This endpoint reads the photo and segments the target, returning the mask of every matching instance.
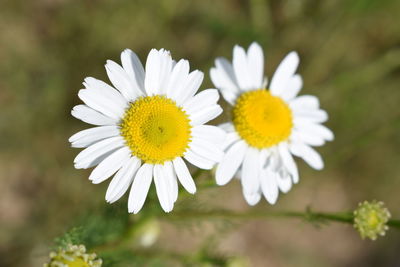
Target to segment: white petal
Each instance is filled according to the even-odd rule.
[[[293,181],[293,183],[298,183],[299,179],[299,175],[297,165],[294,160],[292,156],[289,151],[289,146],[288,148],[287,144],[280,144],[278,148],[280,156],[284,165],[289,173],[290,173]]]
[[[214,105],[203,109],[203,110],[190,114],[190,124],[194,126],[204,124],[220,115],[223,111],[221,107],[218,105]]]
[[[138,57],[133,51],[129,49],[125,49],[121,54],[121,59],[122,65],[125,70],[131,78],[134,83],[134,87],[136,84],[136,88],[135,91],[140,92],[142,95],[145,91],[144,88],[144,84],[145,74],[143,66],[140,61]]]
[[[162,49],[159,53],[160,58],[162,63],[162,66],[160,66],[160,82],[158,92],[160,94],[166,94],[166,86],[169,82],[171,75],[172,70],[173,62],[170,52]]]
[[[127,106],[127,102],[121,94],[113,88],[107,84],[102,81],[98,80],[94,78],[88,77],[83,83],[86,89],[81,89],[78,94],[79,98],[86,104],[90,107],[106,115],[117,119],[121,117],[124,113],[125,109]]]
[[[166,90],[166,85],[168,84],[172,69],[172,59],[170,55],[169,51],[162,49],[158,51],[154,49],[152,49],[149,54],[146,63],[145,86],[146,91],[148,95],[164,94]]]
[[[166,174],[163,169],[163,165],[157,164],[155,165],[154,166],[154,180],[157,194],[160,204],[164,211],[168,213],[169,212],[173,209],[173,203],[171,194],[170,189],[170,187]]]
[[[119,104],[121,105],[127,102],[120,93],[120,92],[108,84],[101,80],[91,77],[86,77],[84,80],[83,84],[87,90],[95,90],[104,96],[109,98],[113,100],[114,102]]]
[[[160,59],[158,55],[158,51],[155,49],[151,49],[151,50],[148,55],[146,62],[145,69],[145,89],[147,94],[150,95],[154,94],[154,92],[158,91],[159,79],[160,79],[159,74],[159,67],[161,64]]]
[[[219,127],[225,131],[227,132],[231,132],[235,131],[235,130],[234,126],[232,122],[227,122],[225,123],[219,124],[218,127]]]
[[[221,70],[217,67],[218,68],[211,68],[210,71],[210,75],[211,79],[213,82],[214,86],[220,90],[220,92],[225,100],[233,106],[239,94],[239,90],[237,85],[235,83],[233,86],[233,82],[229,79],[226,81],[224,81],[226,75],[225,74],[223,70]],[[231,69],[230,63],[227,63],[230,67]]]
[[[196,126],[191,129],[191,133],[192,137],[194,137],[202,139],[215,144],[222,144],[225,140],[227,136],[227,135],[224,130],[223,130],[218,127],[210,125],[200,125]]]
[[[308,146],[303,144],[296,143],[292,143],[290,146],[290,151],[295,155],[302,158],[305,162],[313,168],[317,170],[319,170],[323,169],[324,165],[321,156],[315,150]]]
[[[295,73],[299,63],[299,58],[297,53],[295,52],[290,52],[282,61],[279,65],[272,78],[270,85],[270,90],[272,94],[277,96],[281,96],[286,88],[287,83],[288,83],[291,78]]]
[[[202,169],[212,169],[215,163],[211,160],[205,158],[199,155],[193,151],[191,150],[189,150],[185,152],[184,157],[185,159],[195,166]]]
[[[102,114],[85,105],[77,105],[75,106],[74,106],[71,112],[72,116],[84,122],[94,125],[114,125],[119,121],[115,119]]]
[[[188,114],[194,113],[195,112],[200,111],[205,108],[216,104],[219,98],[218,90],[214,89],[207,89],[202,91],[184,103],[183,108]]]
[[[268,168],[272,171],[277,172],[281,170],[282,164],[281,158],[278,152],[277,147],[273,147],[269,149],[270,153],[266,162],[265,166]]]
[[[96,142],[106,138],[116,136],[120,134],[120,132],[117,126],[113,125],[111,126],[103,126],[91,128],[84,130],[81,131],[75,134],[69,138],[69,142],[71,142],[72,147],[78,147],[76,148],[86,147],[91,145]]]
[[[182,159],[183,158],[178,157],[173,160],[174,169],[180,182],[185,189],[187,191],[193,195],[196,191],[196,186],[190,173],[186,165]]]
[[[123,117],[125,105],[119,105],[97,91],[84,89],[81,89],[78,93],[79,98],[87,105],[95,110],[96,110],[114,119],[119,119]]]
[[[210,69],[210,76],[213,83],[220,91],[225,100],[232,105],[234,105],[235,101],[238,96],[240,91],[238,86],[233,68],[231,64],[224,58],[217,58],[215,61],[216,67]]]
[[[170,98],[175,100],[179,99],[180,94],[182,94],[185,88],[184,88],[187,78],[188,80],[189,70],[190,68],[189,63],[187,60],[181,59],[174,67],[171,73],[171,75],[166,91],[166,95]]]
[[[92,145],[83,150],[76,156],[74,160],[75,168],[79,169],[82,168],[88,168],[94,165],[99,163],[98,159],[100,159],[105,155],[120,147],[124,146],[124,142],[123,137],[117,136],[115,137],[107,138]]]
[[[111,176],[122,167],[125,162],[129,160],[130,156],[130,149],[127,147],[123,147],[114,152],[102,161],[92,172],[89,177],[89,181],[90,180],[95,184],[101,183],[107,179]]]
[[[292,76],[290,80],[288,82],[285,89],[282,93],[282,97],[285,101],[289,101],[297,96],[297,95],[300,91],[302,87],[303,83],[301,76],[299,74],[295,74],[297,75]]]
[[[240,140],[240,136],[235,132],[231,132],[227,134],[225,139],[223,143],[222,144],[222,149],[224,150],[228,149],[228,148],[239,140]]]
[[[254,206],[255,205],[260,201],[261,197],[261,193],[258,191],[254,193],[245,192],[243,189],[243,194],[246,201],[250,206]]]
[[[290,138],[291,141],[296,142],[304,143],[308,145],[315,146],[321,146],[325,144],[325,140],[321,137],[312,133],[295,129],[293,129]]]
[[[266,169],[262,169],[260,176],[261,187],[263,194],[269,204],[270,203],[271,205],[275,204],[278,198],[279,192],[277,183],[276,178],[276,174],[273,172]]]
[[[290,176],[288,175],[283,175],[279,173],[278,173],[276,177],[277,177],[277,183],[280,190],[284,193],[285,193],[289,192],[292,186],[292,181]]]
[[[107,60],[107,62],[105,66],[107,74],[111,82],[116,89],[124,96],[127,101],[131,101],[143,94],[139,91],[137,91],[137,89],[136,85],[133,80],[132,80],[121,66],[115,62],[111,60]]]
[[[191,142],[190,145],[190,149],[197,154],[203,157],[212,161],[217,162],[221,161],[224,155],[224,154],[221,148],[206,140],[194,137]]]
[[[223,97],[227,103],[228,102],[230,105],[234,106],[237,98],[238,98],[238,94],[234,93],[230,90],[226,89],[220,89],[220,92]]]
[[[316,135],[328,141],[332,141],[334,139],[334,135],[332,131],[325,126],[323,125],[311,123],[304,123],[297,126],[295,126],[299,128],[299,130],[304,131],[311,135]]]
[[[237,45],[234,47],[233,54],[233,66],[235,73],[236,78],[240,88],[243,91],[251,90],[252,89],[256,89],[253,84],[252,81],[252,76],[250,72],[251,71],[248,66],[247,59],[247,55],[244,49]]]
[[[257,149],[250,147],[249,147],[246,152],[243,163],[242,169],[241,182],[243,187],[243,191],[246,193],[251,194],[251,195],[257,192],[260,187],[259,174],[259,163],[260,153]]]
[[[218,185],[224,185],[230,181],[239,168],[243,161],[247,147],[247,144],[243,141],[239,141],[229,148],[229,149],[220,163],[218,164],[216,172],[216,181]]]
[[[116,201],[122,197],[129,188],[133,180],[134,176],[141,165],[141,161],[135,157],[131,157],[122,167],[116,174],[110,183],[107,190],[105,198],[107,202],[112,203]]]
[[[261,89],[263,85],[264,71],[264,58],[263,51],[259,44],[255,42],[253,42],[250,46],[248,50],[248,57],[247,55],[248,67],[249,67],[252,84],[253,87]]]
[[[215,60],[215,62],[216,68],[212,68],[210,71],[210,76],[213,83],[217,88],[222,89],[229,90],[233,93],[235,94],[239,94],[240,90],[238,85],[233,67],[229,61],[227,59],[220,57]]]
[[[316,110],[301,110],[297,109],[293,111],[294,115],[294,124],[301,124],[302,119],[303,120],[307,120],[309,122],[318,123],[322,123],[327,121],[328,119],[328,115],[326,111],[320,109]]]
[[[198,90],[203,80],[204,76],[204,75],[201,71],[195,70],[189,74],[179,94],[175,99],[178,105],[181,106],[185,103],[185,101],[189,99],[194,96],[194,95]]]
[[[309,95],[303,95],[294,99],[289,102],[289,106],[294,110],[299,109],[318,109],[319,107],[319,101],[317,97]]]
[[[259,178],[261,172],[265,167],[267,165],[268,157],[270,156],[270,152],[269,149],[261,149],[259,152],[258,169],[259,167]]]
[[[173,166],[172,161],[168,161],[164,163],[163,168],[163,172],[165,173],[170,189],[169,187],[171,197],[170,201],[172,201],[171,205],[173,206],[173,205],[176,201],[178,197],[178,186],[176,174],[175,174]]]
[[[142,208],[148,193],[151,184],[153,171],[153,165],[149,164],[143,164],[137,172],[132,185],[129,196],[128,203],[128,212],[137,214]]]

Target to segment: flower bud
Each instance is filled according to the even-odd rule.
[[[65,248],[59,248],[57,252],[50,252],[50,259],[49,263],[44,264],[44,267],[99,267],[103,264],[101,259],[96,259],[97,255],[94,253],[89,253],[91,254],[86,253],[86,249],[84,245],[74,245],[70,244]]]
[[[358,231],[363,239],[368,238],[372,240],[376,240],[379,235],[383,236],[388,229],[387,223],[391,216],[389,210],[385,207],[383,202],[379,202],[375,200],[371,202],[365,201],[359,204],[358,208],[354,212],[354,226]]]

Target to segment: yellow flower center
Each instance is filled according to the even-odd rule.
[[[69,267],[87,267],[91,266],[83,259],[81,258],[76,258],[71,261],[64,259],[60,261],[65,264]]]
[[[235,128],[238,133],[249,145],[259,149],[263,148],[267,148],[277,144],[287,139],[291,132],[293,126],[292,113],[289,107],[281,98],[271,95],[269,91],[264,89],[260,89],[243,93],[238,99],[233,109],[233,121]]]
[[[378,215],[376,211],[371,211],[367,220],[367,223],[370,228],[374,228],[377,227],[377,226],[380,222]]]
[[[189,117],[182,108],[178,107],[174,101],[164,96],[157,95],[153,96],[142,97],[131,103],[129,108],[127,109],[120,125],[121,134],[124,138],[132,153],[146,163],[155,164],[161,164],[184,154],[190,141],[191,135],[191,129]]]

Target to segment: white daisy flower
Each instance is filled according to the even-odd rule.
[[[196,186],[183,159],[202,169],[211,169],[215,163],[221,160],[223,156],[221,145],[225,137],[225,132],[217,127],[204,124],[218,116],[223,111],[217,103],[219,96],[217,89],[207,89],[195,95],[203,81],[203,73],[197,70],[190,72],[188,60],[173,61],[168,51],[151,49],[144,69],[136,54],[127,49],[121,53],[122,67],[110,59],[105,66],[109,79],[114,87],[94,78],[86,78],[83,84],[86,88],[79,91],[78,96],[86,104],[75,106],[72,111],[73,116],[87,123],[99,126],[78,132],[69,139],[73,147],[86,148],[78,154],[74,160],[75,169],[84,169],[96,166],[88,178],[95,184],[101,183],[116,173],[108,187],[105,198],[110,203],[117,201],[131,187],[128,203],[129,212],[138,213],[143,206],[153,178],[161,207],[168,213],[172,210],[178,195],[178,180],[189,193],[195,193]]]
[[[274,204],[277,199],[279,190],[285,193],[291,189],[293,183],[297,183],[299,179],[298,169],[292,155],[298,156],[304,160],[313,168],[319,170],[323,168],[323,162],[320,155],[310,146],[320,146],[334,138],[333,133],[327,128],[320,124],[327,120],[328,116],[326,112],[319,108],[319,102],[317,98],[309,95],[297,96],[302,86],[302,80],[300,75],[295,73],[299,63],[299,58],[296,52],[289,53],[279,65],[268,87],[266,78],[264,78],[264,60],[262,48],[256,43],[252,43],[247,52],[240,46],[234,46],[232,64],[224,58],[216,58],[215,67],[210,70],[211,78],[214,84],[221,92],[226,101],[233,106],[232,121],[220,126],[228,133],[224,147],[226,154],[216,169],[216,181],[218,185],[226,185],[239,171],[244,197],[251,206],[259,203],[262,193],[269,203]]]

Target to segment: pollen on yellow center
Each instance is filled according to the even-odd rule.
[[[134,156],[136,156],[146,163],[157,164],[162,164],[179,156],[182,156],[187,149],[191,138],[191,129],[189,117],[182,108],[177,106],[174,100],[160,95],[150,96],[142,97],[131,103],[129,107],[126,111],[120,126],[120,131],[131,151]]]
[[[66,259],[62,259],[61,262],[65,264],[69,267],[90,267],[90,266],[84,259],[80,258],[75,258],[71,260],[72,261]]]
[[[233,110],[233,123],[237,132],[250,146],[261,149],[273,146],[287,139],[290,135],[293,126],[292,115],[290,108],[281,98],[271,95],[269,91],[264,89],[260,89],[243,93],[237,100]]]

